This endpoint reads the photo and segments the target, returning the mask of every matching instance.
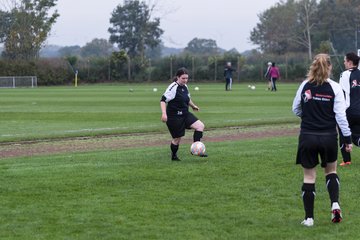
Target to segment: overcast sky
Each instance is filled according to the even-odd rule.
[[[277,3],[280,0],[253,0],[247,1],[233,0],[145,0],[146,3],[156,3],[158,9],[153,15],[160,17],[161,27],[164,31],[162,39],[166,46],[180,48],[186,47],[189,42],[195,37],[215,40],[218,46],[227,50],[234,48],[241,52],[247,50],[255,48],[249,41],[250,32],[256,25],[259,21],[258,15]],[[95,38],[102,38],[109,39],[108,27],[111,27],[109,21],[112,12],[119,4],[123,4],[123,0],[59,0],[56,8],[60,15],[52,29],[51,34],[46,43],[64,46],[78,45],[83,46]]]

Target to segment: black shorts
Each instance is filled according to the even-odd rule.
[[[182,116],[168,116],[167,122],[166,123],[170,133],[173,138],[179,138],[185,135],[185,129],[190,129],[190,126],[198,120],[199,119],[190,112],[189,111],[186,115]]]
[[[296,160],[296,164],[301,164],[305,168],[309,169],[314,167],[319,164],[319,154],[321,159],[321,167],[326,167],[327,163],[335,162],[337,160],[338,152],[337,139],[337,135],[320,135],[300,134],[297,155]]]

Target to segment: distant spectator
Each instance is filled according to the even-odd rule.
[[[232,72],[236,72],[236,70],[231,67],[231,62],[228,62],[226,66],[225,67],[224,71],[224,75],[226,82],[225,90],[228,91],[230,91],[232,88]]]
[[[268,66],[266,72],[264,76],[267,80],[268,82],[268,91],[270,90],[272,85],[271,80],[270,71],[272,64],[271,62],[268,62],[267,65]]]
[[[280,72],[278,67],[276,65],[275,67],[275,62],[273,62],[271,67],[269,71],[270,79],[271,77],[271,87],[272,85],[271,91],[277,91],[276,82],[276,80],[280,78]]]

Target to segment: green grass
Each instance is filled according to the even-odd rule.
[[[42,87],[31,89],[0,89],[0,142],[38,139],[127,133],[168,131],[160,119],[160,99],[168,84],[150,84],[146,85],[134,84],[132,85],[97,85],[73,87]],[[193,100],[202,110],[196,114],[209,128],[246,125],[289,123],[295,123],[299,120],[291,113],[291,105],[298,84],[279,84],[279,89],[277,93],[265,91],[265,83],[257,84],[257,89],[253,91],[248,89],[247,84],[234,84],[233,91],[229,92],[224,92],[224,84],[205,84],[189,83]],[[200,86],[200,91],[193,91],[194,86]],[[153,87],[157,87],[160,91],[152,92]],[[135,91],[129,92],[130,87]]]
[[[235,141],[213,142],[206,143],[209,158],[199,158],[189,155],[189,144],[182,144],[179,153],[182,162],[170,162],[169,157],[169,146],[140,147],[124,149],[15,158],[3,158],[0,162],[0,239],[167,239],[358,239],[360,216],[357,195],[359,172],[357,160],[360,156],[358,149],[353,152],[354,165],[338,170],[341,181],[340,198],[345,222],[333,225],[330,220],[330,206],[323,173],[319,167],[316,189],[317,193],[315,205],[315,227],[309,228],[300,225],[304,213],[301,197],[302,169],[294,164],[297,146],[297,136]],[[33,89],[0,89],[0,141],[4,150],[9,145],[5,142],[35,139],[145,132],[167,133],[166,127],[160,120],[159,99],[168,84],[134,85],[103,85],[71,87],[44,87]],[[255,91],[249,90],[246,84],[235,84],[232,92],[224,92],[224,84],[201,84],[189,83],[190,90],[199,85],[200,91],[191,91],[194,102],[202,109],[197,115],[209,128],[217,128],[208,135],[232,132],[221,127],[243,126],[236,131],[247,131],[246,126],[265,125],[252,131],[268,130],[275,124],[293,126],[300,121],[291,113],[291,104],[298,84],[279,84],[279,91],[275,93],[265,91],[265,83],[258,84]],[[134,141],[139,136],[132,136],[128,141]],[[159,91],[153,92],[152,87],[157,87]],[[140,136],[149,137],[150,133]]]
[[[330,205],[322,171],[318,168],[317,191],[315,206],[315,227],[309,228],[299,225],[304,215],[301,197],[302,170],[294,164],[297,144],[297,137],[282,137],[278,138],[230,142],[207,143],[209,158],[197,158],[188,153],[189,145],[182,145],[179,154],[183,161],[178,162],[169,161],[168,146],[100,152],[70,154],[12,159],[4,159],[0,161],[0,239],[207,239],[358,239],[360,214],[356,192],[358,188],[356,180],[359,176],[359,165],[355,163],[351,167],[338,169],[341,180],[341,202],[345,221],[337,225],[330,222]],[[359,152],[355,151],[353,155],[354,159],[360,158]]]

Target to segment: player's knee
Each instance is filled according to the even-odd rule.
[[[181,140],[181,138],[173,138],[172,143],[175,145],[179,145]]]
[[[205,126],[203,122],[199,121],[198,126],[196,130],[199,131],[203,132],[205,128]]]

